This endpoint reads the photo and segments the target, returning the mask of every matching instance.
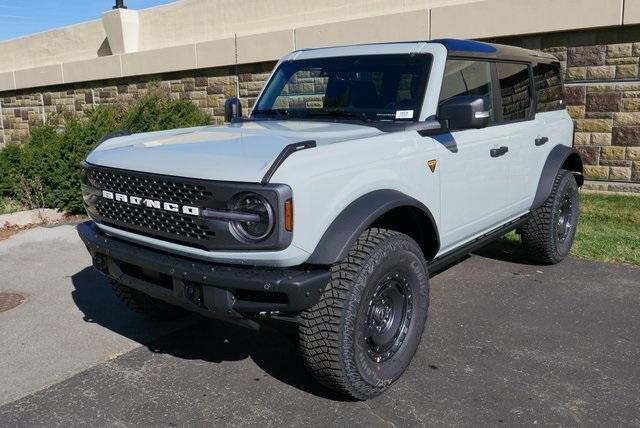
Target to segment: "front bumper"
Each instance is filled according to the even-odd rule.
[[[123,241],[105,234],[97,228],[94,222],[90,221],[78,225],[77,229],[80,237],[91,254],[95,268],[106,275],[123,284],[156,298],[206,316],[254,326],[247,314],[266,312],[298,313],[317,303],[330,275],[329,269],[241,267],[210,263],[178,256]]]

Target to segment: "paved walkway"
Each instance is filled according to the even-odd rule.
[[[126,310],[114,297],[105,278],[90,269],[91,259],[71,224],[56,227],[31,229],[0,242],[0,291],[14,291],[26,295],[27,301],[15,309],[0,314],[0,405],[61,381],[79,372],[138,347],[140,342],[151,340],[176,329],[180,324],[158,325]]]

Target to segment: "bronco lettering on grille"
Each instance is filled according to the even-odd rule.
[[[193,216],[200,216],[200,208],[186,205],[181,205],[174,203],[128,195],[105,190],[102,191],[103,198],[139,206],[172,212]]]

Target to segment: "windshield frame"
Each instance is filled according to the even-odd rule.
[[[359,122],[366,125],[397,124],[406,125],[419,122],[424,107],[434,63],[434,55],[430,52],[409,53],[405,52],[396,52],[394,53],[339,55],[305,59],[285,60],[281,61],[274,70],[267,83],[260,93],[250,113],[250,120],[299,120],[345,122]],[[420,80],[412,118],[397,118],[398,109],[390,109],[386,112],[380,107],[378,117],[369,117],[367,110],[376,110],[372,108],[351,109],[342,107],[338,108],[272,108],[277,99],[293,74],[305,68],[301,67],[296,71],[282,77],[287,80],[280,79],[279,73],[285,64],[297,62],[316,63],[332,59],[350,59],[380,57],[396,57],[400,60],[404,57],[410,58],[417,57],[424,57],[424,68],[419,75]],[[274,85],[280,85],[275,96],[269,93]],[[270,108],[266,109],[260,107],[263,102],[270,103]],[[271,100],[264,100],[271,95]]]

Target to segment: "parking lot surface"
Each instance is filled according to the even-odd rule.
[[[0,243],[0,291],[20,292],[28,297],[22,305],[0,314],[0,426],[136,425],[171,426],[381,426],[559,424],[564,425],[640,425],[640,268],[569,259],[553,267],[531,265],[520,250],[494,244],[432,278],[430,312],[425,336],[410,369],[386,395],[367,402],[347,401],[317,385],[305,371],[296,350],[294,326],[270,321],[259,333],[215,321],[192,317],[178,323],[153,323],[127,311],[111,294],[106,280],[91,269],[89,257],[71,226],[26,231]]]

